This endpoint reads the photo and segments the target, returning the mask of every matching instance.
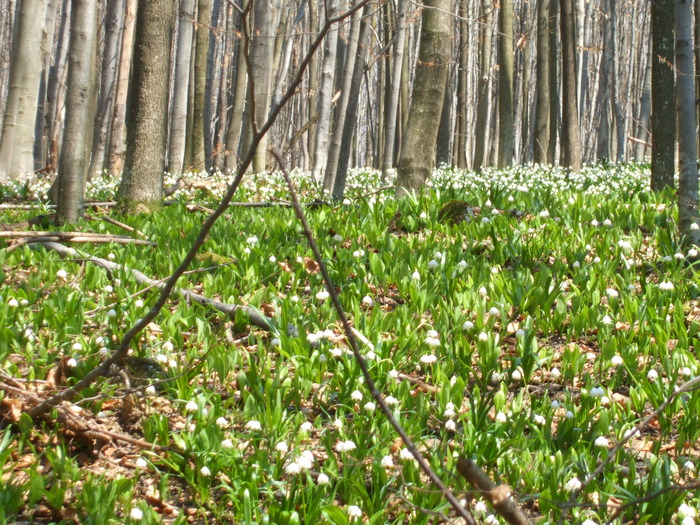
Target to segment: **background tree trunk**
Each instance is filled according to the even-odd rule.
[[[537,56],[536,61],[537,67],[535,121],[534,154],[534,162],[538,164],[546,164],[548,160],[550,112],[549,47],[549,8],[550,0],[537,0]]]
[[[192,152],[191,165],[196,170],[206,170],[205,137],[205,105],[207,78],[207,64],[209,45],[209,33],[211,21],[211,0],[198,0],[197,17],[197,24],[195,32],[194,75],[190,80],[194,85],[194,96],[192,112],[193,125],[192,134]]]
[[[578,116],[576,78],[576,48],[575,19],[573,5],[573,0],[561,0],[561,18],[560,22],[561,28],[562,52],[562,130],[561,153],[562,164],[574,172],[579,172],[581,167],[581,146]]]
[[[485,162],[487,156],[488,140],[488,133],[487,124],[489,117],[489,104],[490,96],[489,92],[491,71],[491,59],[492,37],[491,23],[492,15],[492,7],[489,0],[482,0],[482,15],[483,25],[480,32],[480,71],[478,95],[476,125],[477,134],[475,140],[475,149],[473,170],[480,171]]]
[[[169,64],[174,13],[174,3],[170,0],[139,0],[136,18],[132,89],[127,128],[127,147],[124,171],[118,195],[126,210],[139,212],[149,211],[152,206],[159,206],[162,199],[162,185],[165,162],[167,124]]]
[[[59,163],[58,197],[56,219],[58,224],[73,223],[80,219],[83,213],[83,194],[92,143],[91,127],[94,115],[95,76],[97,17],[97,3],[93,0],[72,0],[72,15],[70,35],[65,128]]]
[[[430,176],[434,164],[436,143],[442,109],[450,55],[452,32],[450,0],[426,0],[423,4],[421,36],[413,90],[413,96],[399,161],[397,165],[396,197],[400,197],[418,191]]]
[[[499,125],[498,131],[499,137],[498,167],[504,168],[512,165],[514,153],[514,125],[513,102],[513,75],[514,71],[513,38],[513,0],[501,0],[501,7],[499,13],[499,37],[498,41],[499,51],[499,93],[498,97]]]
[[[18,8],[11,55],[11,64],[8,95],[0,140],[0,181],[17,179],[34,175],[33,143],[34,139],[34,127],[37,108],[41,68],[41,45],[46,6],[45,0],[22,0]]]

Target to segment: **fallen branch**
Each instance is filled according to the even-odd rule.
[[[101,217],[104,221],[119,227],[125,230],[147,239],[147,235],[140,231],[128,225],[114,219],[106,215]],[[88,214],[84,214],[85,218],[92,219],[97,219]]]
[[[32,226],[40,224],[49,223],[53,223],[55,215],[53,214],[44,214],[33,217],[21,222],[10,224],[0,224],[0,230],[7,231],[11,231],[24,230]]]
[[[457,463],[457,470],[470,484],[480,491],[480,493],[491,505],[498,514],[511,525],[531,525],[531,521],[522,512],[515,504],[510,494],[511,490],[509,486],[505,485],[497,485],[472,461],[466,458],[460,457]]]
[[[218,301],[185,289],[174,287],[173,292],[178,293],[186,299],[207,307],[213,308],[225,314],[233,320],[238,312],[244,312],[249,318],[252,325],[267,331],[272,330],[272,321],[254,308],[249,306],[229,304]],[[137,283],[160,289],[165,285],[165,281],[153,279],[138,270],[126,267],[117,263],[101,258],[88,256],[81,259],[101,266],[111,271],[119,270],[131,273]],[[75,257],[79,255],[75,250],[58,243],[49,242],[40,244],[46,248],[55,251],[63,257]]]
[[[0,210],[30,210],[43,208],[46,209],[55,209],[58,207],[54,204],[0,204]],[[87,208],[110,207],[116,206],[116,201],[108,201],[106,202],[87,202],[83,204]]]

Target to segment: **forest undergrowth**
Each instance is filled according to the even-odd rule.
[[[247,176],[235,200],[258,206],[234,206],[213,228],[196,261],[177,286],[198,296],[176,295],[134,343],[128,359],[51,416],[34,421],[25,412],[45,398],[72,385],[105,358],[156,298],[157,280],[167,278],[184,257],[207,213],[225,191],[226,175],[190,174],[165,207],[148,215],[119,216],[110,205],[117,184],[106,175],[88,183],[88,200],[99,203],[82,223],[65,226],[60,242],[88,233],[127,237],[68,244],[75,252],[10,234],[49,229],[33,216],[51,214],[45,196],[50,181],[0,187],[0,224],[9,232],[0,251],[0,469],[0,522],[129,523],[462,523],[440,492],[431,486],[370,395],[348,344],[279,172]],[[698,348],[700,313],[696,249],[682,249],[673,194],[651,194],[647,166],[586,166],[579,176],[554,168],[531,166],[475,173],[439,168],[424,196],[396,201],[378,171],[354,170],[344,202],[325,203],[307,173],[292,172],[324,260],[383,399],[439,475],[480,523],[505,523],[457,471],[458,458],[470,459],[497,484],[508,485],[515,504],[535,523],[695,523],[699,506],[700,405]],[[223,315],[225,306],[237,306],[235,314]],[[135,244],[128,239],[149,240],[153,245]],[[264,321],[252,325],[249,313]]]

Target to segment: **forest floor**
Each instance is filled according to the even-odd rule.
[[[48,183],[0,186],[0,418],[0,522],[127,523],[465,523],[428,480],[373,398],[293,209],[282,176],[272,173],[247,178],[234,200],[258,206],[234,205],[216,225],[178,287],[199,296],[175,294],[133,343],[128,357],[72,400],[35,421],[26,413],[41,401],[72,386],[116,350],[123,336],[155,303],[159,283],[176,269],[229,180],[221,174],[190,175],[164,208],[147,215],[119,216],[111,206],[117,182],[106,176],[88,184],[89,216],[56,232],[45,197]],[[537,165],[475,173],[438,169],[425,196],[397,201],[376,170],[353,171],[345,201],[304,207],[326,266],[381,397],[436,472],[479,523],[506,523],[491,504],[493,494],[476,490],[458,471],[460,461],[470,460],[497,485],[506,485],[521,513],[536,523],[694,523],[699,508],[700,402],[698,251],[681,247],[673,194],[650,194],[647,166],[586,167],[580,176]],[[306,204],[319,199],[318,191],[305,172],[292,173]],[[250,313],[268,323],[250,323]],[[237,314],[221,313],[235,305]]]

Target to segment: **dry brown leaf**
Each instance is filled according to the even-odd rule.
[[[285,261],[278,261],[278,265],[282,271],[287,272],[292,274],[293,270],[289,264]]]
[[[308,273],[314,274],[319,272],[320,271],[320,267],[318,263],[314,259],[309,257],[305,257],[304,260],[305,267]]]
[[[0,404],[3,413],[3,417],[13,422],[18,422],[21,416],[22,412],[22,404],[20,400],[11,398],[3,398]]]

